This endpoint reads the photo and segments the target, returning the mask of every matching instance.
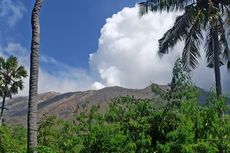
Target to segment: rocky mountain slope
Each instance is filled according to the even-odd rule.
[[[143,89],[128,89],[120,87],[108,87],[100,90],[93,90],[78,92],[73,92],[61,94],[62,93],[51,92],[40,94],[39,93],[38,114],[40,119],[44,115],[53,115],[61,119],[72,119],[75,113],[88,109],[94,105],[98,105],[99,104],[102,109],[106,109],[111,99],[115,97],[122,96],[133,96],[136,98],[147,98],[151,99],[157,96],[151,91],[151,86]],[[28,101],[28,97],[17,97],[7,102],[7,106],[5,106],[9,109],[5,111],[5,116],[6,122],[13,124],[23,123],[25,126],[26,122],[27,109]],[[164,89],[170,88],[167,86],[160,86]]]
[[[43,117],[44,115],[48,116],[49,115],[55,116],[61,119],[73,119],[75,114],[79,112],[90,110],[93,105],[99,105],[101,111],[104,111],[107,107],[112,98],[120,96],[132,96],[136,98],[146,99],[153,99],[157,97],[151,90],[150,86],[143,89],[130,89],[119,87],[110,87],[104,88],[100,90],[93,90],[78,92],[61,93],[53,92],[43,93],[38,96],[39,101],[38,106],[38,114],[39,118]],[[27,117],[27,113],[28,97],[18,97],[12,99],[7,102],[6,108],[8,108],[5,112],[4,117],[7,123],[14,124],[21,124],[26,125]],[[207,92],[199,88],[201,95],[199,98],[202,105],[206,100],[207,96]],[[165,90],[169,90],[169,86],[161,86],[159,87]]]

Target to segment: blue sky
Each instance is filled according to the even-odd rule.
[[[171,51],[170,54],[166,55],[161,59],[158,55],[158,41],[163,35],[173,24],[176,18],[182,12],[162,12],[150,13],[141,18],[138,15],[139,9],[135,4],[143,0],[85,0],[81,1],[75,0],[68,0],[68,2],[63,0],[44,0],[40,18],[41,30],[40,63],[39,92],[46,92],[50,91],[65,92],[94,89],[98,89],[109,86],[120,86],[130,88],[142,88],[146,87],[152,83],[167,84],[171,81],[172,73],[172,67],[177,57],[181,57],[181,52],[183,48],[183,42],[179,42]],[[31,25],[30,21],[33,4],[33,0],[0,0],[0,56],[7,57],[11,55],[18,57],[20,63],[29,71],[29,61],[31,37]],[[214,86],[214,75],[213,70],[207,68],[204,58],[201,58],[199,67],[192,73],[193,82],[198,86],[208,90]],[[222,67],[222,81],[224,91],[230,93],[230,77],[226,70],[226,67]],[[25,89],[19,94],[24,95],[28,95],[28,78],[24,80],[25,84]]]
[[[47,55],[53,57],[59,61],[75,67],[89,68],[88,61],[88,57],[89,53],[96,52],[98,45],[98,40],[100,36],[100,31],[105,23],[106,18],[110,17],[125,7],[133,7],[138,0],[95,0],[97,1],[87,0],[80,1],[76,0],[68,0],[68,2],[61,0],[44,0],[44,1],[41,13],[41,52]],[[21,1],[26,9],[22,19],[12,28],[8,28],[8,24],[3,24],[1,30],[6,32],[2,33],[7,37],[2,38],[3,43],[7,43],[10,39],[11,41],[20,42],[23,46],[30,47],[31,31],[30,19],[32,7],[34,1],[30,0],[21,0]]]

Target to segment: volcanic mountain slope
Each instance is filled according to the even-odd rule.
[[[62,93],[51,92],[39,94],[38,115],[40,119],[44,114],[49,115],[53,115],[61,119],[72,119],[75,113],[81,111],[87,111],[84,109],[90,109],[94,105],[100,105],[100,108],[105,109],[108,104],[112,98],[120,96],[133,96],[136,98],[146,99],[145,98],[151,99],[155,97],[155,94],[151,90],[151,86],[143,89],[128,89],[120,87],[108,87],[100,90],[92,90],[80,92],[72,92],[61,94]],[[18,97],[8,101],[6,106],[8,109],[5,114],[6,122],[13,124],[17,124],[20,123],[25,125],[26,121],[28,97]],[[168,89],[168,86],[159,86],[163,89]]]
[[[38,116],[40,119],[43,115],[47,115],[47,116],[51,115],[61,119],[73,119],[75,114],[79,112],[91,110],[89,109],[94,105],[100,105],[100,111],[105,111],[108,105],[112,98],[122,96],[133,96],[134,98],[147,99],[154,99],[158,97],[152,92],[150,85],[149,87],[142,89],[130,89],[119,87],[110,87],[104,88],[100,90],[93,90],[78,92],[71,92],[62,94],[62,93],[53,92],[43,93],[38,96],[39,101],[38,106]],[[18,97],[8,101],[7,102],[6,108],[9,108],[5,112],[4,117],[7,123],[14,124],[21,124],[26,125],[27,117],[27,113],[28,97]],[[208,94],[207,92],[199,88],[198,89],[201,95],[199,98],[200,104],[203,105],[207,98]],[[168,90],[170,89],[169,86],[159,86],[161,89]],[[162,102],[162,100],[155,102]],[[228,101],[230,105],[230,100],[228,100]],[[160,103],[156,105],[161,105]]]

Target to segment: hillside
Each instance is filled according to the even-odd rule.
[[[104,88],[100,90],[93,90],[77,92],[62,93],[52,92],[43,93],[38,96],[39,101],[38,106],[38,115],[40,119],[44,115],[52,115],[57,117],[61,119],[73,119],[74,115],[79,112],[87,111],[94,105],[99,105],[102,112],[106,109],[108,105],[112,98],[120,96],[132,96],[136,98],[146,99],[153,99],[157,97],[151,90],[150,86],[143,89],[130,89],[114,86],[116,87],[110,87]],[[12,124],[16,124],[20,123],[21,124],[26,125],[26,121],[28,97],[17,97],[7,101],[7,106],[5,106],[9,109],[5,111],[5,115],[6,122]],[[207,97],[207,92],[199,88],[201,95],[199,99],[202,105]],[[169,89],[169,86],[164,85],[159,87],[165,90]]]
[[[38,113],[40,119],[44,115],[53,115],[59,118],[64,119],[72,119],[75,113],[82,111],[88,111],[91,106],[95,105],[99,105],[102,112],[106,107],[112,98],[120,96],[133,96],[136,98],[141,98],[145,99],[146,98],[151,99],[156,97],[154,93],[151,90],[151,86],[143,89],[130,89],[119,87],[108,87],[100,90],[93,90],[78,92],[71,92],[62,94],[62,93],[51,92],[39,94]],[[5,111],[6,122],[13,124],[21,123],[25,125],[26,123],[27,107],[28,97],[18,97],[12,99],[7,102],[7,106],[5,106],[9,109]],[[169,86],[159,86],[163,89],[167,89]]]

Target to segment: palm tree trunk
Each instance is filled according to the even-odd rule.
[[[38,89],[38,84],[39,64],[39,56],[40,36],[40,30],[39,19],[40,11],[42,4],[42,0],[36,0],[32,13],[31,23],[32,25],[32,38],[31,47],[30,66],[30,75],[29,94],[28,113],[28,135],[27,152],[32,153],[36,153],[37,145],[37,105],[38,99],[37,101]]]
[[[5,107],[5,100],[6,96],[4,94],[3,98],[1,110],[0,119],[0,126],[2,126],[3,120],[3,114]]]
[[[219,47],[218,43],[219,45],[218,39],[219,41],[218,36],[218,27],[216,26],[215,25],[213,33],[214,45],[213,47],[214,51],[214,64],[215,78],[216,88],[216,92],[218,97],[222,95],[221,79],[220,70],[220,66],[219,55],[220,51],[219,53]]]

